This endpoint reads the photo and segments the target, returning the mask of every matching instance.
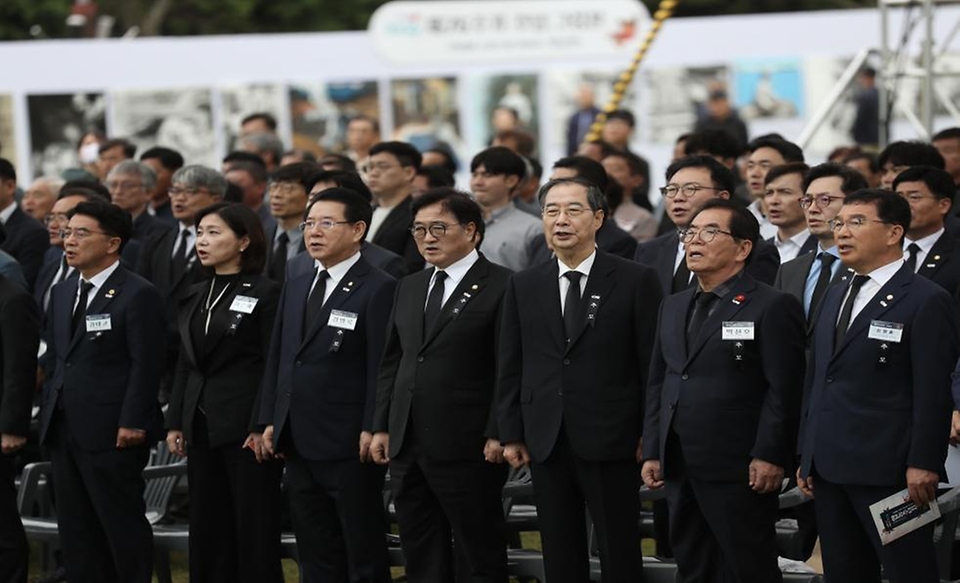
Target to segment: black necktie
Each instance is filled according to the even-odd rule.
[[[65,254],[64,254],[61,261],[60,273],[57,279],[53,284],[59,283],[65,280],[69,272],[69,266],[68,266]]]
[[[821,264],[821,269],[813,293],[809,307],[808,315],[808,322],[815,316],[817,308],[825,292],[829,285],[832,275],[832,266],[837,258],[833,255],[822,251],[818,257]]]
[[[282,232],[278,238],[277,238],[270,264],[269,277],[275,281],[282,282],[285,280],[285,270],[287,258],[287,249],[289,238],[286,232]]]
[[[835,342],[835,350],[839,347],[849,327],[855,300],[861,288],[870,278],[864,275],[856,275],[851,283],[848,295],[845,302],[842,307],[836,329]]]
[[[565,297],[563,318],[564,320],[564,326],[567,342],[570,342],[573,336],[578,330],[578,326],[581,322],[580,316],[581,290],[580,282],[583,274],[577,271],[568,271],[564,275],[569,281],[569,285]]]
[[[424,313],[424,338],[430,333],[437,321],[440,314],[445,287],[444,283],[447,276],[446,272],[437,269],[434,278],[434,284],[428,298]]]
[[[718,298],[713,292],[699,291],[696,296],[687,331],[687,345],[688,353],[691,351],[696,340],[704,323],[708,317],[712,303]]]
[[[323,305],[326,287],[326,281],[330,274],[325,270],[320,270],[317,276],[316,282],[308,298],[305,312],[305,316],[303,328],[303,335],[307,334]]]
[[[916,273],[917,269],[917,261],[920,250],[920,247],[915,243],[911,243],[907,248],[908,254],[909,252],[906,262],[912,272]]]
[[[84,325],[84,319],[86,314],[89,291],[95,286],[90,282],[79,280],[79,297],[73,314],[72,323],[72,331],[75,335]]]
[[[688,288],[690,284],[690,272],[686,264],[685,257],[683,255],[675,272],[671,288],[671,293],[676,293],[684,290]]]
[[[179,245],[173,259],[174,276],[178,277],[184,273],[187,269],[190,255],[189,250],[189,241],[190,233],[189,229],[183,229],[181,232]]]

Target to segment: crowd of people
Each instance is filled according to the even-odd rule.
[[[894,142],[875,155],[855,147],[839,149],[825,162],[809,166],[801,148],[774,133],[743,143],[731,128],[707,124],[677,140],[675,157],[661,181],[629,146],[634,116],[620,109],[608,115],[604,139],[583,144],[545,170],[520,141],[502,133],[471,159],[469,193],[455,189],[451,152],[380,139],[377,121],[363,116],[349,122],[350,151],[318,158],[283,148],[271,115],[258,113],[244,119],[241,144],[217,169],[191,164],[170,148],[154,147],[138,155],[127,141],[92,134],[81,139],[80,150],[99,144],[97,162],[31,183],[19,202],[16,169],[0,157],[0,435],[0,580],[27,581],[27,546],[16,503],[14,456],[30,436],[31,406],[39,403],[39,441],[52,465],[52,482],[66,580],[149,582],[153,563],[152,530],[145,517],[143,467],[157,445],[188,460],[190,581],[281,581],[282,499],[287,499],[303,581],[390,581],[383,490],[390,491],[410,582],[508,581],[506,524],[501,497],[509,473],[529,466],[548,582],[588,582],[589,514],[605,582],[642,581],[638,490],[665,488],[665,501],[655,504],[657,555],[674,558],[682,581],[778,582],[778,494],[794,484],[813,500],[797,510],[805,561],[819,538],[828,581],[880,581],[938,582],[932,523],[883,546],[868,506],[902,490],[921,508],[935,499],[949,445],[960,442],[960,387],[950,381],[960,353],[958,336],[960,128],[944,129],[929,142]],[[664,198],[659,219],[648,193],[655,182]],[[569,132],[584,129],[574,116]]]

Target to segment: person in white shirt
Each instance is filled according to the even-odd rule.
[[[768,239],[774,236],[776,228],[767,218],[763,197],[764,193],[764,180],[766,175],[773,167],[785,164],[789,162],[804,162],[803,152],[798,146],[777,136],[764,136],[751,141],[747,147],[749,154],[745,172],[746,180],[753,202],[747,207],[760,223],[761,233],[761,238]]]
[[[777,232],[769,241],[775,244],[780,255],[781,264],[816,249],[816,238],[812,238],[806,224],[804,212],[800,204],[800,199],[803,195],[803,178],[809,167],[800,161],[775,167],[767,173],[764,179],[764,201],[767,212],[767,219],[777,228]]]

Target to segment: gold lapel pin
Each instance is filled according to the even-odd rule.
[[[937,256],[934,256],[934,260],[940,260],[941,257],[939,255],[935,255]]]
[[[474,286],[473,284],[471,288],[472,290],[476,290],[478,289],[478,285],[474,284]]]
[[[116,293],[115,289],[109,289],[107,292],[105,297],[110,298],[112,298],[115,294]]]
[[[891,294],[885,297],[889,301],[894,299],[894,296]]]

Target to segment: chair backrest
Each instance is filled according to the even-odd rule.
[[[169,503],[173,492],[182,477],[183,471],[175,474],[152,478],[148,477],[145,487],[144,496],[146,511],[151,523],[156,523],[165,518],[169,510]],[[165,441],[160,441],[148,460],[147,468],[155,468],[163,466],[177,466],[186,464],[186,459],[170,453]]]

